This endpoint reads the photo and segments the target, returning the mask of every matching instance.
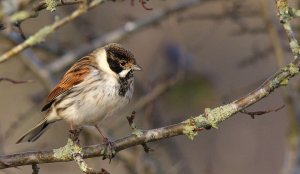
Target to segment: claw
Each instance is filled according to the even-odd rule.
[[[80,143],[80,141],[78,137],[79,137],[80,129],[76,129],[72,130],[73,129],[69,130],[69,134],[70,132],[69,138],[74,142],[79,145]]]
[[[107,158],[109,159],[109,162],[111,162],[111,159],[115,156],[116,152],[116,147],[115,143],[111,141],[105,136],[104,135],[101,131],[99,127],[96,124],[95,127],[98,131],[102,137],[103,138],[103,142],[102,144],[106,147],[103,150],[103,158],[102,158],[103,160]]]
[[[104,155],[102,159],[105,160],[107,157],[109,160],[110,163],[111,161],[111,159],[115,156],[116,152],[116,147],[115,143],[111,141],[106,137],[103,140],[103,145],[105,146],[104,151],[103,155],[104,153]]]

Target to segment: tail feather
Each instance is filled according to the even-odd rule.
[[[16,143],[18,144],[19,143],[28,141],[26,142],[33,142],[37,140],[47,129],[48,125],[54,122],[48,122],[47,118],[46,118],[41,121],[35,126],[24,134],[24,135],[20,137]]]

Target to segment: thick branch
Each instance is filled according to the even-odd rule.
[[[130,147],[164,139],[185,134],[191,139],[198,133],[194,130],[210,126],[217,127],[217,124],[229,118],[238,112],[259,101],[270,94],[275,89],[283,85],[285,81],[297,74],[299,69],[300,63],[299,59],[295,59],[291,64],[283,68],[267,81],[259,88],[244,97],[229,104],[212,109],[206,109],[205,113],[193,118],[187,119],[186,121],[176,124],[156,129],[141,131],[141,134],[137,135],[132,135],[115,141],[116,147],[116,152],[126,149]],[[52,150],[48,151],[28,152],[16,154],[0,156],[0,169],[25,165],[34,164],[60,162],[72,161],[74,159],[70,156],[61,156],[57,154],[57,150]],[[83,147],[83,158],[90,158],[98,156],[103,156],[104,147],[101,145],[92,145],[94,146]]]

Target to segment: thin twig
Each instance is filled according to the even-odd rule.
[[[74,153],[73,156],[74,160],[78,165],[81,170],[85,173],[88,174],[109,174],[109,172],[108,172],[104,169],[102,167],[101,171],[96,171],[91,168],[89,168],[85,161],[83,159],[83,155],[80,153]]]
[[[0,77],[0,82],[3,81],[7,81],[14,84],[18,84],[31,83],[35,81],[32,80],[25,80],[21,81],[15,80],[8,78],[4,77]]]
[[[115,30],[95,39],[90,43],[81,44],[80,47],[73,49],[50,64],[49,64],[48,68],[51,72],[55,73],[59,72],[74,62],[78,58],[97,48],[105,45],[106,44],[114,42],[118,42],[123,39],[143,29],[145,29],[151,25],[153,25],[166,18],[169,16],[173,15],[196,6],[196,5],[201,3],[204,0],[190,0],[182,2],[170,7],[164,9],[160,9],[156,10],[150,15],[138,20],[134,21],[128,22],[121,27]]]
[[[292,14],[292,8],[290,8],[287,0],[276,0],[276,3],[278,11],[279,19],[281,23],[282,23],[288,37],[291,50],[295,58],[297,58],[298,57],[300,53],[300,49],[299,44],[292,29],[291,24],[290,22],[293,17]]]
[[[153,10],[153,8],[150,8],[146,6],[146,3],[148,3],[144,0],[139,0],[139,1],[144,9],[147,10]]]
[[[132,129],[136,129],[137,128],[133,121],[135,117],[136,112],[134,111],[133,110],[130,116],[127,116],[127,119],[129,124],[131,128]]]
[[[163,94],[169,89],[177,83],[183,76],[183,72],[181,71],[179,71],[176,75],[165,81],[161,83],[156,86],[155,87],[150,93],[144,96],[137,101],[131,109],[137,111],[141,109],[148,104],[152,102],[157,98]]]
[[[240,112],[247,115],[251,116],[252,120],[253,118],[254,120],[255,116],[263,115],[271,112],[276,112],[284,108],[286,106],[284,105],[281,106],[275,109],[271,109],[267,110],[259,111],[250,112],[245,110],[241,110]]]
[[[297,110],[296,108],[299,97],[295,98],[295,95],[289,95],[288,91],[283,91],[284,100],[287,104],[287,108],[289,119],[289,125],[288,137],[287,135],[288,141],[285,156],[284,165],[283,165],[281,173],[299,173],[299,121],[296,116]],[[289,41],[289,45],[296,60],[299,56],[300,50],[298,42],[295,37],[290,21],[293,17],[292,13],[292,8],[290,8],[287,0],[276,0],[276,2],[279,18],[283,25],[283,27],[288,37]],[[280,44],[280,42],[273,39],[271,44]],[[265,9],[267,6],[265,2]],[[279,36],[273,35],[277,38]],[[272,27],[272,25],[269,26]]]
[[[32,164],[32,171],[33,169],[32,174],[39,174],[39,169],[40,169],[37,164]]]
[[[23,11],[20,9],[12,13],[5,15],[9,18],[8,22],[13,24],[17,23],[21,24],[23,22],[28,19],[37,17],[39,14],[39,12],[43,10],[48,8],[47,3],[44,1],[46,0],[43,0],[39,2],[34,4],[31,10],[25,11],[25,10]],[[79,4],[83,2],[83,0],[58,0],[56,3],[56,7],[65,6],[70,5]],[[23,15],[18,15],[21,14]]]
[[[23,33],[23,30],[21,26],[21,23],[16,23],[15,25],[17,28],[21,38],[24,40],[26,40],[27,36],[26,38],[24,31]]]
[[[0,30],[4,30],[5,28],[4,24],[0,23]]]
[[[146,6],[146,3],[148,3],[144,0],[139,0],[139,2],[144,9],[147,10],[153,10],[153,8],[150,8]],[[131,0],[131,5],[134,6],[134,1],[136,0]]]
[[[47,70],[46,66],[35,53],[32,49],[27,49],[22,52],[21,53],[21,57],[20,59],[25,66],[29,68],[29,69],[42,83],[47,90],[51,90],[53,86],[54,86],[56,81],[52,73],[51,73]],[[21,37],[17,34],[15,32],[11,32],[9,33],[5,33],[4,35],[13,45],[17,45],[21,43],[23,41]],[[47,50],[51,51],[53,50],[48,50],[52,48],[48,48],[44,47],[43,49],[47,49]],[[38,45],[42,47],[44,45]]]
[[[130,126],[133,131],[132,135],[133,134],[135,135],[138,136],[142,133],[141,130],[138,129],[134,122],[134,120],[136,112],[134,110],[130,116],[127,116],[127,119]],[[140,144],[142,145],[145,152],[148,153],[151,151],[153,151],[153,149],[152,149],[149,147],[148,147],[146,143],[145,143]]]

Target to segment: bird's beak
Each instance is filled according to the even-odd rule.
[[[141,71],[142,69],[140,66],[135,64],[135,65],[132,66],[132,70],[135,71]]]

